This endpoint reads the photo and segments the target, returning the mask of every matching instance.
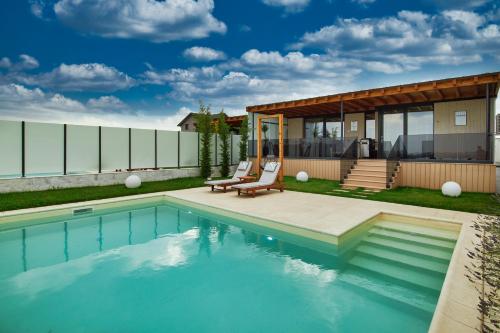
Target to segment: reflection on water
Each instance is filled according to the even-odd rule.
[[[129,246],[136,246],[163,237],[171,237],[187,234],[191,231],[195,231],[199,254],[211,255],[214,242],[224,246],[225,235],[232,231],[230,226],[216,218],[207,217],[186,209],[167,205],[159,205],[130,211],[122,211],[95,216],[83,217],[73,217],[68,220],[58,221],[0,232],[0,251],[3,255],[0,259],[0,277],[7,277],[36,268],[53,265],[78,259],[87,256]],[[307,247],[314,243],[298,236],[293,237],[294,243],[278,238],[279,232],[260,228],[261,233],[244,229],[237,229],[243,236],[244,242],[273,253],[303,260],[309,263],[327,268],[337,268],[339,261],[332,259],[336,251],[335,245],[328,245],[320,251]],[[303,245],[297,245],[301,240]]]

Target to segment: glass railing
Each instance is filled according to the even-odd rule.
[[[459,162],[491,162],[491,156],[490,152],[493,146],[493,136],[483,133],[461,133],[459,134],[432,134],[410,135],[400,135],[395,142],[383,141],[378,143],[377,158],[391,161],[408,160],[419,160]],[[356,159],[358,155],[358,141],[353,138],[344,138],[344,140],[327,138],[318,138],[314,139],[284,139],[284,158],[311,159]],[[277,139],[262,141],[262,156],[279,156],[279,143]],[[255,140],[249,140],[249,157],[255,157],[257,152]]]
[[[284,157],[289,158],[314,159],[340,159],[346,154],[351,154],[353,153],[348,151],[347,147],[351,147],[354,139],[346,138],[344,140],[327,138],[319,138],[315,139],[284,139]],[[279,156],[279,141],[276,139],[268,140],[270,139],[261,141],[262,156]],[[256,140],[249,140],[249,156],[255,157],[257,152],[257,145]]]
[[[399,136],[395,144],[390,146],[390,150],[384,149],[385,158],[389,160],[398,160],[402,159],[409,160],[420,160],[459,161],[476,161],[483,162],[490,161],[491,157],[489,153],[492,146],[492,139],[487,133],[461,133],[459,134],[439,134],[403,135]]]

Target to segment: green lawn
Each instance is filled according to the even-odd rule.
[[[203,186],[204,179],[198,177],[192,178],[181,178],[163,181],[145,182],[138,189],[128,189],[123,185],[118,185],[91,187],[49,190],[45,191],[0,194],[0,211],[12,210],[16,209],[36,207],[67,203],[108,198],[140,194],[190,188]]]
[[[321,194],[365,199],[419,206],[477,213],[499,215],[500,213],[500,197],[494,194],[480,193],[463,193],[459,198],[452,198],[443,196],[440,190],[433,190],[403,187],[395,189],[372,193],[368,193],[360,189],[350,191],[342,192],[338,181],[334,181],[319,179],[311,179],[306,183],[298,182],[292,177],[285,177],[286,189],[296,191]]]
[[[339,182],[319,179],[311,179],[306,183],[297,182],[293,177],[285,177],[286,190],[356,198],[428,207],[487,214],[500,215],[500,198],[495,195],[480,193],[464,193],[458,198],[443,197],[440,191],[411,188],[403,188],[375,193],[368,193],[360,189],[342,192]],[[203,178],[182,178],[164,181],[152,182],[145,182],[139,189],[128,189],[121,185],[50,190],[46,191],[0,194],[0,211],[12,210],[99,199],[139,194],[173,190],[203,186]]]

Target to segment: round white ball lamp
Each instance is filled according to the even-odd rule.
[[[299,172],[298,172],[296,176],[296,180],[302,182],[307,182],[309,177],[307,173],[305,171],[301,171]]]
[[[137,188],[141,186],[141,180],[139,176],[135,175],[131,175],[127,177],[125,181],[125,186],[130,189]]]
[[[452,181],[448,181],[443,184],[441,189],[443,195],[451,197],[456,197],[460,196],[461,192],[461,186],[457,183]]]

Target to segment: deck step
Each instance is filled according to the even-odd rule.
[[[386,189],[386,185],[382,183],[372,183],[357,181],[346,179],[343,184],[343,188],[352,188],[350,189],[363,188],[368,189],[381,190]]]
[[[356,170],[369,171],[386,172],[386,167],[384,166],[375,166],[363,165],[361,166],[354,166],[355,171]]]
[[[390,279],[400,281],[405,284],[409,284],[430,289],[436,291],[440,291],[442,284],[444,278],[416,270],[402,268],[400,265],[392,264],[373,258],[366,258],[361,256],[357,256],[349,260],[349,264],[372,272],[380,274],[380,275],[389,277]]]
[[[348,177],[349,180],[364,181],[378,181],[384,183],[386,183],[386,176],[384,175],[381,176],[377,175],[378,176],[372,175],[366,175],[351,173]]]
[[[370,234],[373,234],[382,237],[386,238],[399,240],[403,240],[417,244],[422,244],[441,248],[445,248],[453,250],[455,246],[455,242],[450,240],[437,239],[422,235],[405,232],[398,231],[391,229],[386,229],[375,226],[367,232]]]
[[[439,261],[431,260],[424,258],[407,254],[400,252],[396,252],[382,248],[372,246],[368,245],[361,245],[355,250],[358,252],[371,257],[371,256],[379,258],[380,260],[384,260],[397,263],[404,265],[411,266],[415,268],[441,274],[446,274],[448,268],[448,264]]]
[[[357,169],[355,168],[353,169],[351,169],[351,174],[361,175],[370,176],[379,176],[386,177],[386,171],[378,171]]]
[[[400,232],[405,232],[410,234],[421,235],[426,237],[430,237],[447,240],[451,241],[456,242],[458,235],[458,231],[451,230],[441,229],[406,223],[402,223],[390,221],[378,221],[375,225],[376,227]]]
[[[357,165],[370,166],[381,166],[385,167],[387,164],[388,163],[384,160],[369,160],[359,159],[356,161]]]
[[[436,259],[445,261],[449,261],[452,255],[452,251],[448,249],[440,249],[433,247],[427,247],[406,242],[403,242],[376,236],[374,235],[370,235],[362,240],[364,242],[362,243],[385,248],[395,251],[403,251],[407,253],[413,254],[417,254],[423,257],[430,257]]]

